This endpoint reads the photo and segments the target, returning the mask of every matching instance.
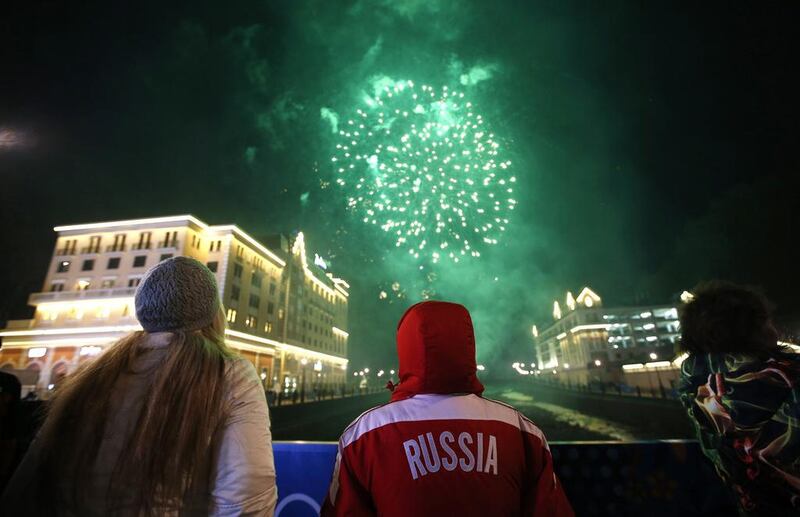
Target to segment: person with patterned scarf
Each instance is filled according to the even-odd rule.
[[[778,342],[778,335],[771,320],[769,303],[758,291],[728,283],[712,282],[696,287],[693,299],[682,307],[680,317],[682,336],[680,348],[688,354],[681,367],[680,397],[694,423],[704,453],[713,463],[724,482],[732,488],[737,499],[741,516],[800,515],[800,356]]]

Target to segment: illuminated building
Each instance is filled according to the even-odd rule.
[[[1,332],[0,367],[26,371],[20,376],[34,378],[39,389],[48,387],[124,335],[140,328],[135,317],[133,301],[136,288],[145,272],[158,262],[177,255],[190,256],[204,263],[215,273],[228,323],[226,338],[228,344],[253,363],[267,386],[277,381],[290,390],[302,384],[330,384],[344,382],[347,367],[348,321],[348,283],[328,273],[319,265],[307,261],[303,233],[298,234],[290,248],[286,237],[280,237],[277,247],[268,248],[234,225],[211,226],[189,215],[55,227],[57,239],[42,291],[30,295],[29,304],[35,308],[34,319],[10,321]]]
[[[533,337],[537,369],[541,372],[556,372],[573,382],[586,383],[592,380],[620,380],[624,372],[622,366],[633,364],[645,368],[659,369],[669,367],[660,363],[672,361],[675,356],[675,347],[680,335],[677,306],[671,305],[650,305],[610,308],[604,307],[601,297],[586,286],[575,298],[571,292],[566,293],[563,312],[559,300],[553,303],[553,324],[542,330],[534,330]]]

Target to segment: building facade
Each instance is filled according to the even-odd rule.
[[[586,286],[576,298],[569,291],[563,302],[553,301],[553,322],[540,332],[536,326],[532,327],[536,366],[532,372],[538,375],[545,374],[560,375],[571,382],[585,384],[593,381],[606,382],[623,382],[626,375],[643,372],[655,374],[656,383],[664,385],[661,374],[666,371],[673,372],[676,345],[680,335],[677,306],[671,305],[646,305],[631,307],[604,307],[600,296]],[[669,372],[668,381],[674,376]]]
[[[38,389],[52,388],[83,361],[89,360],[125,334],[140,328],[135,317],[133,301],[136,288],[147,269],[161,261],[177,255],[189,256],[203,262],[215,273],[228,323],[226,342],[254,364],[266,387],[279,382],[286,392],[304,385],[333,385],[346,380],[348,333],[348,283],[307,260],[303,233],[298,234],[291,244],[286,237],[278,236],[272,250],[234,225],[209,225],[190,215],[55,227],[57,240],[41,292],[31,294],[28,302],[36,309],[32,319],[9,321],[6,329],[1,330],[0,367],[20,371],[22,379],[32,379]]]

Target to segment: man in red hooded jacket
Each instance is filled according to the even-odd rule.
[[[484,388],[476,377],[475,342],[471,318],[465,307],[452,303],[429,301],[412,306],[400,320],[397,334],[400,380],[389,403],[365,412],[346,429],[341,438],[331,486],[322,510],[322,516],[367,515],[405,516],[476,515],[509,516],[572,516],[573,512],[553,469],[552,458],[543,433],[529,420],[510,406],[480,397]]]

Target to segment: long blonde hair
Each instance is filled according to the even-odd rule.
[[[131,503],[135,515],[149,515],[166,509],[179,510],[181,502],[208,480],[210,464],[208,458],[214,447],[214,440],[227,412],[224,391],[225,363],[233,354],[224,341],[225,320],[221,308],[212,326],[193,332],[175,332],[160,364],[156,367],[144,397],[142,408],[114,469],[107,496],[107,508],[124,494],[126,510]],[[104,435],[110,406],[110,395],[121,374],[129,370],[137,357],[144,353],[140,345],[148,335],[144,332],[135,332],[119,340],[100,356],[65,379],[48,405],[47,415],[37,439],[43,456],[41,478],[46,490],[53,490],[68,480],[69,489],[57,491],[55,502],[59,507],[79,514],[86,488],[80,481],[89,479]]]

